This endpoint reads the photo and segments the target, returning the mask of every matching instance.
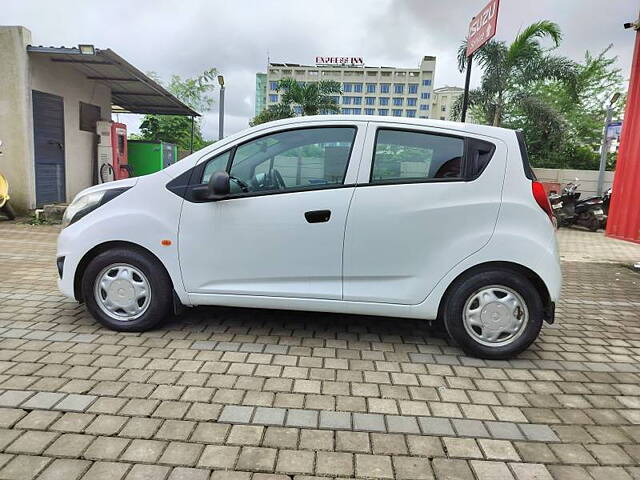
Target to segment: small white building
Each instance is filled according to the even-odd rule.
[[[70,201],[80,190],[97,183],[97,138],[95,124],[98,120],[111,120],[112,112],[124,112],[146,114],[198,115],[153,80],[112,51],[96,49],[91,45],[82,45],[76,48],[31,46],[31,32],[23,26],[0,26],[0,138],[3,142],[0,170],[8,179],[12,204],[19,210],[28,210],[50,203],[62,203]]]

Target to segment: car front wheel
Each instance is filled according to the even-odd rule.
[[[143,331],[151,329],[161,323],[171,311],[172,289],[170,280],[166,272],[157,259],[141,251],[118,248],[101,253],[88,264],[82,279],[82,293],[88,310],[100,323],[109,328],[120,331]]]
[[[523,275],[507,269],[479,271],[465,276],[455,282],[446,300],[444,311],[444,324],[449,335],[469,354],[488,359],[505,359],[513,357],[528,348],[538,336],[543,322],[543,308],[540,296],[531,282]]]

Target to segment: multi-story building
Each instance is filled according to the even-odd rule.
[[[445,86],[433,90],[431,111],[430,118],[432,119],[445,120],[455,120],[451,115],[452,108],[458,97],[462,95],[464,91],[463,88],[451,86]]]
[[[258,88],[260,82],[257,77],[266,74],[260,73],[256,74],[256,114],[265,108],[280,101],[281,93],[277,91],[278,81],[284,78],[292,78],[300,82],[312,82],[322,80],[335,80],[341,84],[342,94],[335,97],[342,114],[386,115],[400,117],[409,117],[430,118],[430,111],[432,107],[433,81],[437,59],[433,56],[424,56],[419,67],[412,69],[389,67],[373,67],[365,66],[361,58],[325,57],[317,57],[315,66],[286,63],[269,63],[266,79],[266,88],[264,92]]]
[[[256,73],[256,81],[255,86],[256,90],[255,103],[255,115],[257,115],[267,107],[265,106],[266,100],[266,93],[267,75],[264,73]]]

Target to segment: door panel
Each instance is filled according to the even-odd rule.
[[[180,219],[179,248],[183,279],[187,292],[202,294],[229,294],[328,299],[342,299],[342,259],[345,222],[359,166],[366,127],[362,122],[340,122],[333,126],[320,122],[302,127],[274,129],[267,134],[262,133],[203,162],[194,168],[192,175],[197,183],[206,182],[215,171],[225,170],[231,174],[231,196],[223,200],[199,203],[187,194]]]
[[[354,187],[242,198],[206,203],[184,203],[180,232],[180,258],[186,290],[191,293],[217,293],[336,299],[341,298],[342,244],[347,209]],[[327,210],[331,212],[329,221],[309,223],[305,217],[307,211]]]
[[[414,305],[422,302],[437,283],[453,266],[481,248],[489,241],[494,229],[499,209],[505,168],[506,148],[501,142],[491,140],[497,148],[485,171],[475,181],[435,181],[431,182],[363,185],[356,188],[349,212],[345,234],[344,263],[344,300],[392,303]],[[412,176],[417,171],[447,171],[433,164],[425,166],[419,162],[408,161],[395,171],[395,175],[405,174]],[[372,155],[363,156],[362,167],[366,171],[360,180],[368,182],[375,135],[373,131],[368,137],[366,150]]]
[[[32,94],[33,106],[35,175],[36,183],[36,203],[38,207],[44,204],[62,202],[66,201],[65,184],[64,120],[63,98],[58,96],[33,90]]]

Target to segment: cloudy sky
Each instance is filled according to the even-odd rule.
[[[2,0],[1,23],[24,25],[31,30],[34,44],[74,46],[80,43],[91,43],[100,48],[110,48],[143,71],[154,71],[166,79],[171,75],[192,76],[213,66],[224,74],[226,86],[226,135],[245,128],[254,111],[256,72],[265,71],[268,56],[275,62],[312,63],[316,56],[362,56],[367,65],[415,67],[423,55],[435,55],[437,59],[435,86],[463,85],[463,75],[456,70],[455,56],[458,45],[465,36],[470,18],[482,8],[486,0],[149,0],[99,2],[92,0]],[[564,32],[564,40],[558,52],[577,60],[583,59],[585,49],[597,53],[611,44],[626,78],[629,74],[634,38],[633,32],[623,30],[622,24],[638,18],[640,0],[501,0],[496,39],[511,40],[520,28],[543,18],[558,22]],[[217,109],[204,116],[205,137],[217,137]],[[134,130],[136,119],[126,119]],[[480,74],[476,71],[472,80],[477,81]]]

